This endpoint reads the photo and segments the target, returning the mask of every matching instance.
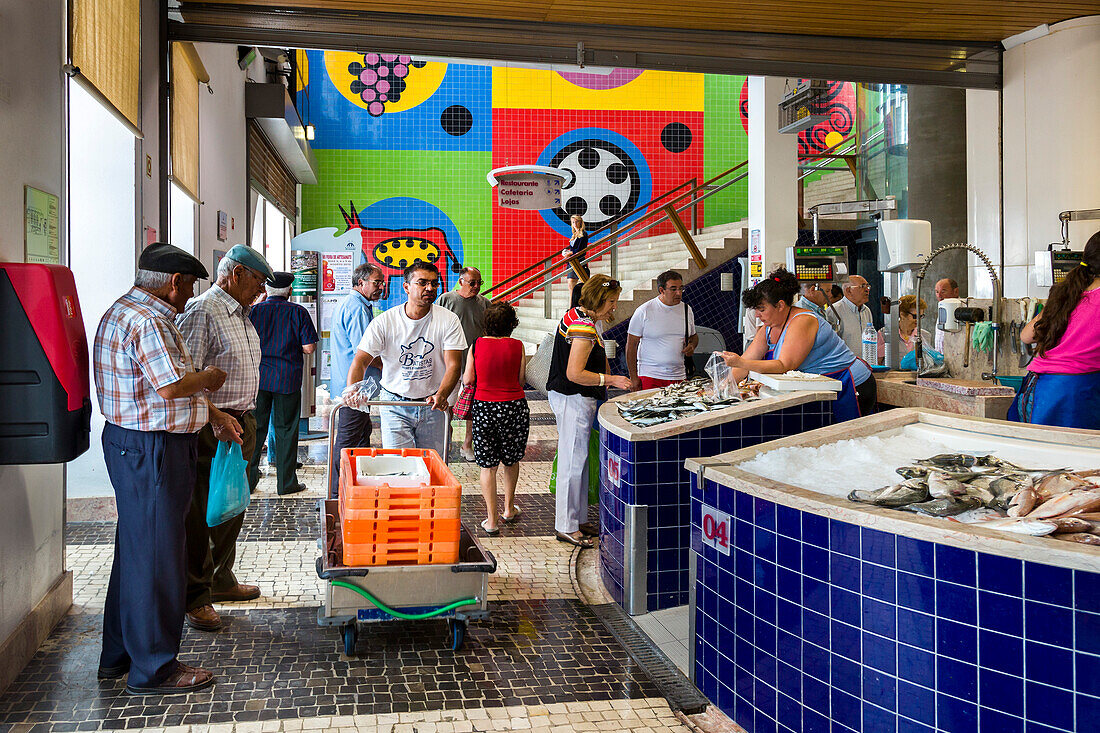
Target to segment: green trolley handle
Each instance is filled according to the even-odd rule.
[[[468,598],[455,601],[434,610],[416,614],[410,614],[391,609],[366,590],[344,581],[332,580],[331,585],[348,589],[357,593],[365,598],[382,611],[392,616],[407,620],[421,620],[437,616],[461,606],[474,604],[478,602],[477,597]]]

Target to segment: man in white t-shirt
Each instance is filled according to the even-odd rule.
[[[383,313],[370,323],[361,340],[349,371],[347,382],[350,386],[361,380],[367,367],[379,359],[382,370],[382,401],[427,401],[430,406],[382,406],[380,410],[383,448],[431,448],[443,456],[449,396],[457,384],[462,352],[467,346],[459,318],[449,310],[434,304],[440,285],[440,276],[436,265],[424,262],[415,262],[404,270],[404,286],[407,297],[406,302]],[[345,402],[353,407],[359,395],[345,393]]]
[[[634,312],[629,323],[627,343],[627,363],[633,390],[659,388],[684,380],[686,373],[684,358],[693,354],[698,342],[693,313],[688,305],[682,302],[684,285],[682,277],[677,271],[669,270],[658,275],[658,297],[645,303]]]

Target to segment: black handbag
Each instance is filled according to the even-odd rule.
[[[694,355],[683,355],[686,378],[693,378],[696,374],[696,367],[694,357]],[[688,327],[688,305],[684,302],[685,312],[685,347],[689,338]]]

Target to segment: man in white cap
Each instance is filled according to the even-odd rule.
[[[210,397],[214,406],[236,418],[242,429],[242,452],[245,457],[251,457],[255,448],[256,420],[252,413],[260,384],[261,345],[258,333],[249,318],[250,306],[274,276],[272,269],[261,254],[244,245],[235,245],[220,261],[216,275],[216,284],[189,303],[177,322],[197,369],[213,366],[227,373],[225,384]],[[194,629],[213,632],[223,625],[211,603],[251,600],[260,597],[258,586],[240,584],[233,573],[236,540],[243,523],[244,513],[215,527],[207,527],[207,507],[211,464],[219,442],[208,427],[199,432],[198,463],[194,494],[187,518],[187,554],[188,574],[186,623]]]

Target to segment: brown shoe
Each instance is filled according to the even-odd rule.
[[[212,602],[222,603],[229,602],[236,602],[253,600],[259,598],[261,594],[258,586],[239,584],[236,587],[225,591],[212,592],[211,597]]]
[[[224,625],[222,620],[210,604],[208,604],[188,611],[185,617],[185,621],[188,626],[197,630],[211,632],[219,630]]]
[[[180,694],[192,692],[211,686],[215,680],[213,673],[203,668],[193,667],[177,662],[177,670],[159,685],[151,687],[138,687],[127,685],[126,690],[131,695],[171,694]]]

